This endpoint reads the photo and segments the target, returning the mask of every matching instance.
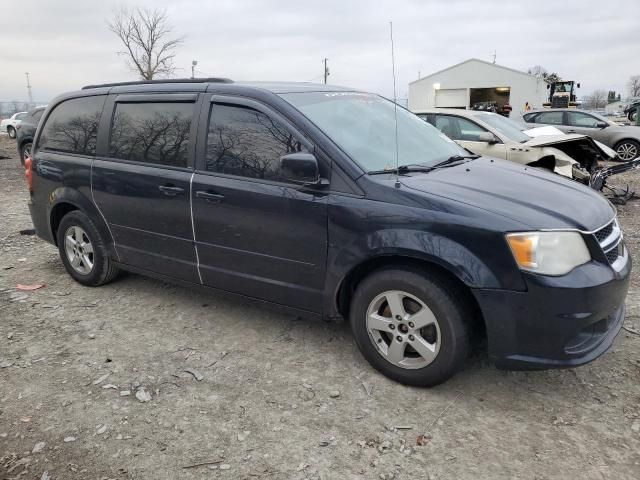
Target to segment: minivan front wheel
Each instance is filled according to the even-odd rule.
[[[16,138],[16,131],[14,127],[8,126],[7,128],[7,132],[10,138],[12,138],[12,139]]]
[[[468,354],[469,344],[466,322],[470,319],[471,311],[461,295],[456,295],[456,288],[446,278],[418,271],[391,268],[376,271],[358,285],[351,304],[350,321],[355,340],[366,359],[380,372],[393,379],[405,384],[417,386],[434,386],[450,378],[462,365]]]
[[[87,286],[100,286],[112,280],[117,274],[118,270],[109,256],[105,243],[97,229],[89,217],[78,209],[68,213],[62,218],[57,231],[57,243],[61,259],[68,273],[78,282]]]

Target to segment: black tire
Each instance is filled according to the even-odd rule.
[[[31,156],[32,142],[25,142],[20,148],[20,160],[22,165],[24,166],[26,156]]]
[[[15,139],[16,137],[16,131],[14,127],[8,126],[7,128],[7,132],[10,138]]]
[[[350,323],[355,340],[361,352],[373,367],[388,377],[401,383],[414,386],[431,387],[446,381],[460,369],[469,353],[469,326],[467,322],[473,318],[473,309],[460,289],[446,277],[417,270],[411,270],[401,267],[394,267],[375,271],[358,284],[350,305]],[[431,310],[437,320],[439,327],[440,344],[438,353],[431,363],[422,368],[410,369],[395,365],[386,359],[380,352],[367,328],[367,315],[369,307],[373,300],[384,292],[402,290],[419,299]],[[395,341],[392,333],[391,342]]]
[[[110,258],[104,241],[96,227],[90,218],[85,214],[77,209],[66,214],[60,222],[57,232],[57,242],[60,256],[65,268],[71,277],[78,282],[86,286],[99,286],[107,283],[114,279],[118,274],[118,270],[114,263]],[[93,249],[91,256],[93,263],[91,270],[85,274],[79,272],[73,267],[65,249],[65,236],[70,227],[77,227],[81,228],[88,238]]]
[[[640,142],[632,139],[624,139],[617,143],[614,148],[616,152],[618,159],[625,162],[630,161],[640,156]]]

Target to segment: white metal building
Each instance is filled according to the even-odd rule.
[[[616,101],[611,103],[610,103],[605,106],[605,111],[608,115],[612,115],[618,112],[618,113],[623,112],[623,105],[621,101]]]
[[[512,108],[512,117],[521,117],[526,101],[533,108],[542,108],[543,102],[547,101],[549,93],[546,81],[539,77],[513,69],[481,60],[473,58],[422,78],[410,83],[408,103],[411,111],[418,113],[423,110],[440,107],[445,108],[470,108],[475,104],[486,102],[495,102],[501,107],[507,102]]]

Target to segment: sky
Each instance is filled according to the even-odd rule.
[[[329,83],[349,86],[393,97],[389,22],[393,21],[398,98],[407,98],[408,82],[473,57],[491,61],[495,51],[497,64],[525,71],[536,64],[581,83],[580,97],[598,88],[626,93],[626,83],[631,75],[640,75],[640,0],[521,1],[517,0],[304,0],[171,0],[92,1],[88,0],[5,0],[0,11],[0,101],[27,101],[26,72],[30,73],[34,99],[42,103],[63,92],[77,89],[84,85],[139,79],[127,66],[119,41],[106,24],[118,8],[139,6],[165,9],[176,35],[186,37],[176,56],[177,77],[189,77],[192,60],[197,60],[196,76],[222,76],[237,80],[277,80],[322,82],[323,58],[328,57]]]

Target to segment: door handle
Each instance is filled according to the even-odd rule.
[[[163,185],[158,187],[160,191],[164,194],[168,196],[175,196],[184,192],[184,188],[178,187],[171,185]]]
[[[568,132],[566,133],[576,133],[576,131],[572,129],[570,129],[566,131]]]
[[[196,191],[196,196],[197,198],[201,198],[211,203],[220,203],[224,199],[224,195],[214,193],[205,191]]]

